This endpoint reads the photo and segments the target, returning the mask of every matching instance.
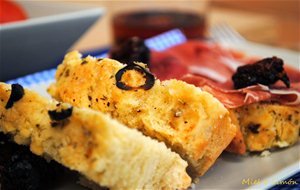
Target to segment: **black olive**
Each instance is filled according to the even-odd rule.
[[[153,74],[152,74],[148,71],[142,67],[136,64],[131,64],[129,65],[128,65],[118,71],[115,76],[116,82],[116,86],[121,89],[125,90],[129,90],[140,89],[148,90],[152,88],[155,82],[155,78]],[[142,86],[135,87],[127,86],[125,83],[121,82],[123,74],[129,70],[133,70],[137,71],[142,74],[145,78],[146,79],[145,84],[141,85]]]
[[[253,64],[246,65],[238,67],[237,71],[232,77],[233,83],[234,81],[234,86],[236,89],[243,88],[249,86],[258,84],[269,85],[273,84],[279,80],[283,81],[285,85],[289,88],[290,87],[290,83],[289,78],[284,70],[283,65],[284,64],[282,59],[275,57],[271,57],[273,58],[266,58],[259,61]]]
[[[150,57],[150,51],[148,47],[145,44],[143,40],[137,37],[132,37],[123,43],[114,46],[109,53],[110,57],[113,59],[117,60],[122,63],[127,64],[127,65],[132,64],[135,62],[141,62],[149,65]]]
[[[256,124],[250,123],[249,125],[248,123],[248,128],[252,133],[257,134],[259,133],[260,124]]]
[[[89,63],[85,60],[84,59],[81,63],[81,65],[82,65]]]
[[[73,107],[69,107],[69,108],[61,110],[62,111],[53,110],[49,110],[48,113],[51,119],[57,121],[63,120],[66,119],[72,115],[72,113]]]
[[[11,87],[11,93],[8,101],[5,107],[7,109],[11,108],[13,106],[14,102],[15,102],[21,99],[24,95],[24,91],[23,87],[19,84],[12,84]]]

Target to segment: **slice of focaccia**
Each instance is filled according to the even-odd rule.
[[[73,107],[69,104],[50,101],[29,90],[25,90],[19,85],[8,85],[0,82],[0,131],[13,136],[15,143],[29,145],[32,152],[38,155],[47,155],[72,170],[76,170],[91,180],[102,186],[108,187],[111,189],[186,189],[190,184],[191,180],[186,171],[187,163],[177,154],[168,149],[164,144],[145,136],[141,133],[133,129],[128,128],[116,121],[112,119],[107,115],[90,109]]]
[[[141,73],[142,66],[138,64],[133,67],[124,65],[112,59],[96,59],[89,56],[83,59],[79,53],[75,51],[66,55],[64,61],[58,68],[56,75],[56,82],[51,85],[48,91],[55,98],[70,103],[75,106],[84,107],[89,107],[109,114],[130,128],[135,128],[141,131],[146,135],[164,142],[173,150],[177,152],[190,163],[189,172],[193,175],[203,175],[213,163],[230,142],[236,133],[236,128],[231,122],[229,113],[221,103],[208,93],[201,91],[201,89],[181,81],[173,80],[161,82],[158,80],[152,81],[153,87],[148,87],[149,83],[147,73]],[[122,71],[122,77],[118,76]],[[134,69],[125,69],[130,67]],[[141,86],[145,88],[136,88]]]
[[[286,147],[292,145],[297,142],[299,137],[300,119],[300,106],[291,106],[281,105],[277,103],[255,103],[248,105],[235,109],[231,109],[230,111],[236,119],[236,124],[239,128],[242,135],[235,138],[228,148],[229,151],[241,154],[245,153],[246,149],[250,151],[261,151],[270,149],[278,147]]]

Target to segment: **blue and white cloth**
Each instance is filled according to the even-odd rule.
[[[145,43],[148,47],[157,51],[161,51],[173,46],[183,43],[187,40],[185,36],[179,29],[175,29],[161,34],[146,40],[145,39]],[[56,69],[54,68],[52,69],[43,71],[28,75],[15,79],[6,82],[10,84],[14,83],[18,83],[23,86],[27,87],[31,85],[49,81],[54,79],[54,77]],[[107,53],[102,53],[104,54],[96,55],[97,58],[100,58],[107,57]]]

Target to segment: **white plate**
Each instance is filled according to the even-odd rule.
[[[300,70],[300,53],[298,52],[286,49],[273,47],[255,43],[247,41],[248,42],[244,42],[233,44],[222,44],[223,46],[235,49],[241,51],[245,52],[246,54],[250,56],[261,57],[269,57],[276,56],[282,58],[286,64],[288,64],[299,70]]]
[[[245,156],[239,156],[225,153],[221,156],[210,170],[200,179],[200,183],[196,185],[196,189],[266,189],[271,187],[288,177],[300,171],[300,144],[299,142],[292,147],[275,151],[270,154],[272,155],[265,157],[260,157],[259,155]],[[282,58],[286,64],[288,64],[300,70],[300,54],[297,52],[280,48],[276,48],[249,42],[234,44],[226,44],[225,46],[245,52],[249,56],[267,57],[276,56]],[[251,184],[247,184],[249,178],[249,182],[254,182]]]
[[[240,156],[228,153],[223,153],[222,155],[208,172],[204,176],[200,178],[200,182],[195,187],[195,189],[266,189],[294,174],[300,170],[300,156],[299,152],[300,148],[300,144],[299,142],[292,147],[275,151],[265,158],[258,155]],[[292,65],[297,68],[299,68],[300,61],[299,60],[299,53],[283,49],[273,48],[252,43],[247,43],[231,46],[232,47],[244,51],[248,54],[266,57],[275,55],[284,59],[287,63]],[[45,81],[28,87],[38,92],[44,96],[49,96],[46,92],[47,87],[51,81]],[[84,188],[74,183],[75,182],[66,181],[58,190],[69,189],[79,190]]]

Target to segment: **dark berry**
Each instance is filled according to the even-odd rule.
[[[288,88],[290,87],[290,83],[289,78],[284,70],[283,65],[284,64],[282,59],[275,57],[271,57],[273,58],[266,58],[259,61],[253,64],[243,65],[245,66],[238,67],[237,71],[232,77],[232,79],[234,83],[234,88],[238,89],[253,85],[259,84],[268,85],[268,86],[273,84],[279,80],[281,80]]]
[[[149,64],[150,58],[150,51],[149,49],[145,44],[143,40],[137,37],[133,37],[120,44],[115,45],[111,50],[109,54],[111,58],[117,60],[122,63],[127,65],[132,64],[135,62],[141,62],[147,64]]]

